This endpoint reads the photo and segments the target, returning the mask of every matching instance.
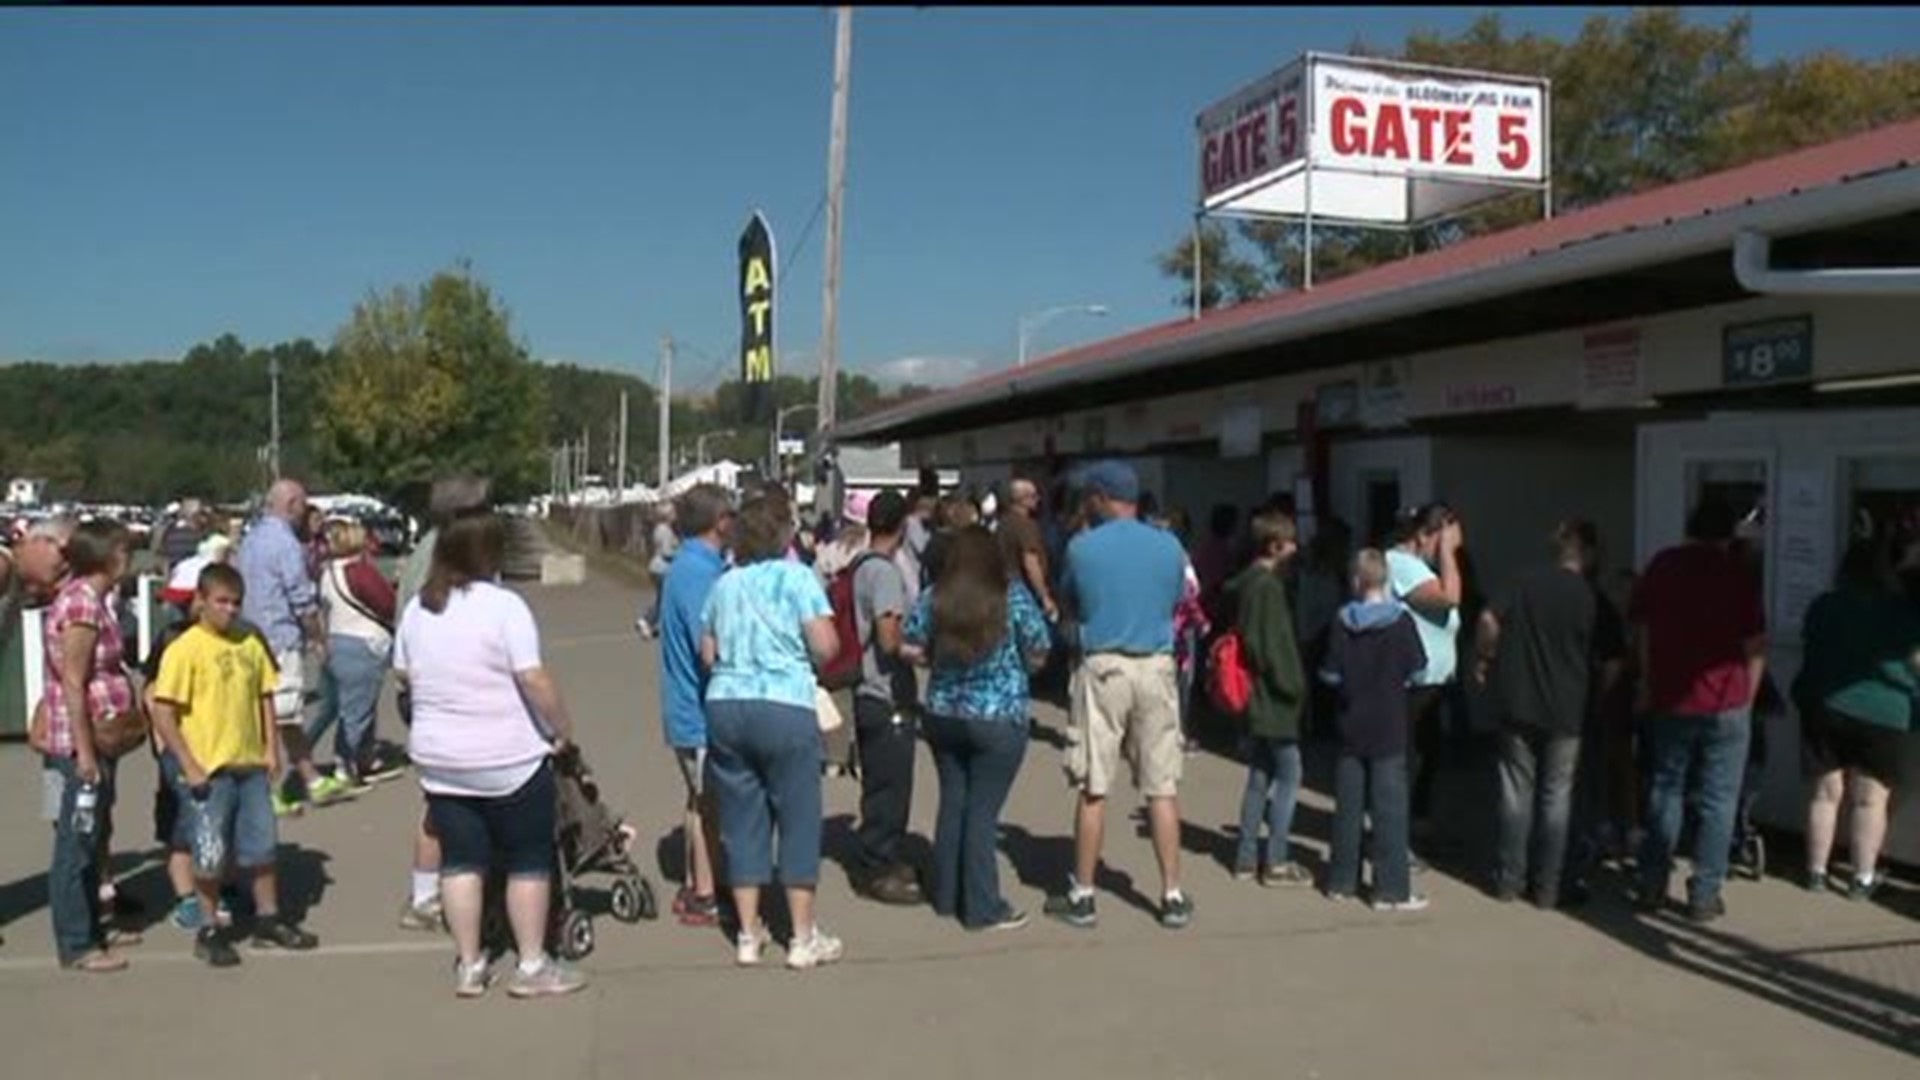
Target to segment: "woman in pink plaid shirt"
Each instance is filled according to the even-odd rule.
[[[99,885],[113,801],[113,762],[95,753],[92,736],[94,718],[135,708],[134,691],[125,669],[123,639],[111,604],[115,590],[129,570],[131,539],[125,527],[111,521],[93,521],[76,529],[65,550],[71,574],[45,615],[47,724],[43,749],[50,790],[59,788],[57,804],[49,797],[56,837],[48,879],[49,902],[56,944],[63,968],[92,973],[118,972],[127,966],[126,958],[112,954],[100,930]],[[98,800],[89,819],[76,820],[75,801],[90,788]]]

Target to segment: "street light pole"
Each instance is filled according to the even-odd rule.
[[[785,419],[790,415],[819,408],[816,403],[804,403],[777,410],[774,431],[773,445],[771,449],[771,462],[772,472],[776,479],[781,479],[780,461],[781,456],[779,447],[783,437]]]
[[[706,446],[708,438],[727,437],[735,436],[736,432],[731,429],[716,431],[704,433],[698,436],[696,442],[696,467],[703,467],[707,464],[706,455]]]
[[[1019,322],[1019,341],[1017,366],[1026,366],[1030,337],[1041,325],[1060,315],[1078,313],[1094,316],[1105,316],[1109,310],[1104,304],[1077,304],[1056,307],[1022,317]]]

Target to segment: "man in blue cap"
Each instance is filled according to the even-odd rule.
[[[1194,907],[1179,887],[1179,815],[1177,792],[1184,761],[1174,660],[1173,616],[1184,586],[1184,554],[1173,535],[1138,520],[1139,481],[1131,465],[1109,460],[1088,465],[1077,477],[1089,500],[1093,523],[1068,545],[1062,591],[1079,619],[1081,656],[1073,675],[1066,769],[1076,790],[1075,868],[1066,892],[1048,899],[1046,913],[1077,928],[1092,928],[1097,922],[1092,884],[1103,843],[1105,799],[1116,776],[1123,747],[1131,747],[1134,783],[1148,799],[1151,833],[1162,876],[1161,925],[1176,930],[1190,925]]]

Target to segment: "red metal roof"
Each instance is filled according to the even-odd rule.
[[[1467,240],[1442,249],[1365,270],[1306,291],[1290,291],[1207,313],[1198,319],[1181,318],[1075,348],[1022,367],[1000,370],[941,392],[862,419],[858,426],[869,431],[885,430],[896,413],[922,418],[939,411],[940,401],[1048,371],[1058,371],[1109,362],[1145,347],[1175,344],[1187,337],[1248,324],[1282,320],[1348,302],[1358,297],[1475,273],[1615,234],[1665,226],[1676,221],[1750,204],[1920,161],[1920,121],[1910,121],[1617,199],[1549,219]]]

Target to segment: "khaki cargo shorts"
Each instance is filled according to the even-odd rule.
[[[1135,786],[1148,798],[1173,797],[1182,777],[1184,758],[1178,715],[1178,696],[1174,661],[1170,655],[1138,657],[1108,653],[1088,655],[1072,674],[1070,724],[1065,755],[1066,772],[1074,787],[1093,797],[1105,797],[1110,791],[1125,748],[1132,769]]]
[[[305,676],[309,664],[307,656],[301,648],[276,653],[275,659],[278,668],[276,688],[272,698],[276,724],[282,727],[302,727],[309,680]]]

